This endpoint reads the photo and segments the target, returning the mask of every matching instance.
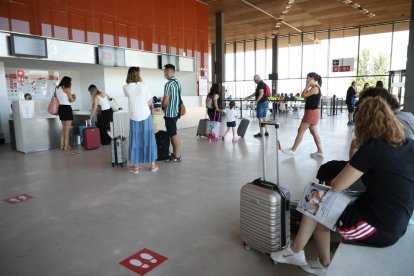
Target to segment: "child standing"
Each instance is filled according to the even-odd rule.
[[[225,139],[226,134],[232,130],[233,133],[233,137],[232,142],[237,142],[236,133],[236,112],[234,108],[236,104],[235,105],[235,101],[231,101],[229,105],[230,108],[226,108],[224,111],[225,115],[226,113],[227,129],[222,138],[223,142]]]

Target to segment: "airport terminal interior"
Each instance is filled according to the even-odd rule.
[[[178,0],[52,1],[17,0],[0,2],[0,218],[0,275],[313,275],[297,266],[274,262],[268,254],[241,240],[241,188],[262,176],[265,164],[266,180],[279,184],[290,192],[290,202],[299,202],[309,182],[318,183],[316,175],[320,166],[331,160],[349,160],[349,150],[355,134],[353,122],[348,115],[347,91],[354,81],[356,93],[361,93],[366,83],[372,88],[380,81],[404,111],[414,113],[414,77],[414,47],[412,1],[351,0]],[[148,164],[140,164],[139,173],[133,173],[130,162],[114,164],[116,141],[125,141],[123,155],[128,158],[129,143],[134,129],[130,123],[130,104],[123,90],[130,66],[138,66],[152,99],[152,126],[157,134],[166,131],[164,112],[159,108],[167,86],[165,64],[174,64],[186,113],[176,122],[181,146],[181,162],[157,161],[158,171],[151,171]],[[383,249],[344,245],[338,233],[331,232],[331,264],[323,275],[414,275],[414,268],[407,259],[414,244],[414,221],[412,217],[402,241]],[[107,131],[112,143],[91,149],[83,142],[85,122],[100,123],[91,114],[93,99],[88,88],[93,84],[116,100],[112,121]],[[322,80],[317,111],[317,126],[324,155],[310,155],[318,150],[309,129],[293,157],[281,151],[292,146],[305,113],[305,100],[297,97],[307,88],[307,75],[315,71]],[[71,77],[76,100],[72,102],[73,118],[70,128],[70,147],[61,148],[60,137],[62,126],[58,116],[47,111],[56,86],[65,75]],[[209,128],[198,126],[207,118],[206,101],[209,91],[219,83],[219,105],[224,107],[234,100],[237,126],[241,132],[233,142],[231,132],[222,140],[227,125],[224,113],[217,136],[205,134]],[[257,90],[256,75],[270,88],[265,120],[278,123],[278,128],[267,126],[268,135],[259,137],[258,106],[254,98],[247,98]],[[311,239],[304,249],[307,260],[319,257],[315,240]],[[279,226],[290,232],[292,216]],[[245,133],[241,126],[247,119],[249,123]],[[278,213],[275,220],[282,223]],[[266,161],[263,165],[263,146]]]

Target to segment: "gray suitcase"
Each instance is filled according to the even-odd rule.
[[[124,121],[120,120],[121,133],[122,134],[117,137],[115,137],[115,128],[113,124],[112,127],[113,131],[114,129],[113,135],[114,137],[111,140],[111,155],[112,167],[116,166],[120,166],[123,167],[127,162],[127,140],[124,134],[123,122]]]
[[[201,119],[199,122],[198,129],[197,127],[197,132],[196,136],[202,137],[200,136],[206,136],[206,131],[208,119]]]
[[[277,180],[276,184],[266,181],[266,167],[265,146],[264,144],[267,139],[262,139],[263,169],[263,178],[256,179],[251,183],[244,185],[241,189],[240,218],[241,239],[246,249],[254,248],[263,253],[269,254],[279,250],[287,246],[290,240],[290,212],[289,208],[290,202],[290,192],[279,185],[279,175],[278,152],[276,150],[276,160]],[[278,123],[274,122],[267,122],[262,124],[274,125],[276,129],[276,141],[278,141]]]
[[[240,122],[240,123],[237,129],[237,135],[241,137],[242,138],[244,138],[246,132],[250,122],[248,119],[242,119]]]

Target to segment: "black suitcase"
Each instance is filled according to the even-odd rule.
[[[279,185],[278,149],[276,152],[276,164],[277,180],[276,184],[266,181],[266,170],[265,143],[267,139],[262,139],[263,169],[263,177],[245,185],[241,189],[240,217],[241,239],[246,249],[254,248],[263,253],[269,254],[279,250],[287,246],[290,240],[290,216],[289,212],[290,200],[290,194],[288,190]],[[279,125],[275,122],[267,122],[262,124],[274,125],[276,129],[276,142],[278,139],[278,135],[277,130]]]
[[[170,139],[170,138],[167,132],[161,130],[156,133],[155,134],[156,141],[157,145],[158,156],[157,161],[165,160],[168,159],[169,155]]]
[[[202,137],[200,136],[206,136],[206,131],[208,119],[201,119],[199,122],[198,129],[197,127],[197,132],[196,136]]]
[[[242,138],[244,138],[246,132],[250,122],[248,119],[242,119],[240,122],[240,123],[237,130],[237,135],[241,137]]]

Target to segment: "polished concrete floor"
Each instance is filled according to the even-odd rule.
[[[27,155],[10,150],[10,145],[0,145],[0,200],[25,193],[34,196],[32,200],[13,205],[0,201],[0,275],[133,275],[135,274],[118,263],[142,249],[147,248],[167,257],[167,261],[152,271],[148,275],[308,275],[299,268],[289,265],[273,264],[268,257],[253,250],[246,251],[241,244],[239,236],[239,199],[241,186],[262,175],[260,140],[252,137],[258,130],[257,120],[252,120],[245,138],[234,144],[229,141],[209,142],[205,139],[196,138],[194,128],[181,130],[183,162],[176,164],[159,163],[160,168],[158,172],[141,171],[137,176],[124,168],[112,168],[110,162],[110,150],[108,146],[92,151],[74,150],[80,154],[69,156],[57,149]],[[346,112],[337,116],[326,116],[320,121],[319,129],[325,153],[324,159],[309,157],[310,153],[316,151],[312,136],[307,132],[295,158],[280,155],[280,183],[289,189],[293,199],[298,198],[307,181],[314,179],[319,165],[331,159],[346,159],[352,130],[346,124]],[[293,143],[300,120],[289,114],[278,117],[280,124],[279,136],[283,147],[289,146]],[[275,149],[274,130],[270,128],[267,143],[269,180],[275,180]],[[315,255],[311,245],[306,251],[309,258]]]

